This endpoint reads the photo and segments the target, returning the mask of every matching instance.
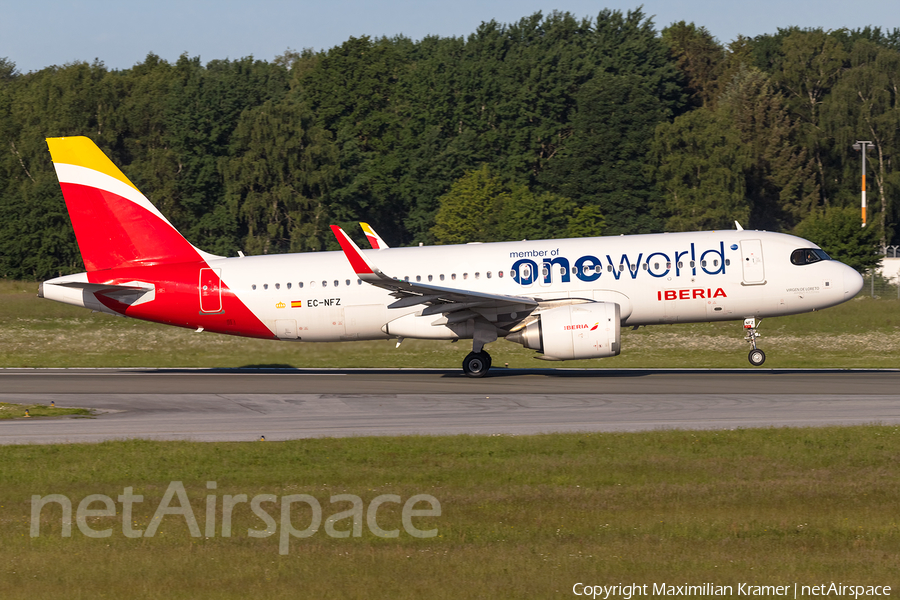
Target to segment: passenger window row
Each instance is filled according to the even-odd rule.
[[[486,279],[493,279],[493,272],[488,271],[483,274]],[[473,275],[474,279],[479,280],[482,276],[481,272],[475,272]],[[451,281],[455,281],[457,278],[457,273],[451,273],[449,277]],[[462,280],[469,280],[469,274],[467,271],[462,274]],[[447,275],[443,274],[437,276],[439,281],[445,281]],[[423,276],[418,275],[414,278],[416,282],[423,282]],[[504,278],[504,271],[497,271],[497,278]],[[434,281],[434,276],[432,275],[425,276],[428,282]],[[406,276],[402,279],[407,282],[411,282],[411,276]],[[514,271],[510,271],[510,276],[514,277]]]
[[[584,266],[583,273],[587,274],[591,272],[602,273],[602,265],[596,265],[592,267]],[[486,279],[493,279],[493,271],[488,271],[483,274]],[[547,277],[550,273],[546,266],[541,271],[542,277]],[[475,272],[472,277],[476,280],[480,280],[482,276],[481,272]],[[437,275],[438,281],[446,281],[445,273]],[[503,279],[505,271],[496,271],[497,278]],[[435,277],[430,274],[424,277],[428,282],[433,282]],[[415,282],[423,282],[423,275],[415,275]],[[720,262],[716,259],[710,262],[712,267],[718,267]],[[660,270],[661,263],[657,262],[653,264],[653,270]],[[622,273],[626,268],[626,264],[620,264],[617,269]],[[457,273],[451,273],[449,277],[451,281],[457,280]],[[463,280],[469,280],[469,273],[465,272],[461,274]],[[321,281],[321,287],[329,287],[329,281],[325,280]],[[333,280],[333,287],[340,287],[341,283],[339,280]],[[644,263],[640,266],[645,271],[649,269],[649,263]],[[700,267],[708,267],[708,261],[701,260]],[[665,262],[665,269],[672,269],[672,262]],[[515,270],[509,270],[509,277],[516,278]],[[292,289],[292,282],[287,282],[284,287],[288,290]],[[566,275],[566,267],[560,267],[560,275]],[[629,265],[632,272],[637,271],[638,265]],[[684,268],[684,262],[680,260],[677,264],[679,269]],[[344,280],[344,286],[351,286],[351,279]],[[276,282],[273,289],[280,290],[282,285]],[[614,268],[611,264],[606,266],[608,272],[612,272]],[[571,274],[577,274],[577,267],[571,267]],[[262,284],[262,290],[269,290],[269,284]],[[298,282],[297,287],[300,289],[304,288],[304,282]],[[402,279],[407,282],[411,282],[411,276],[406,276]],[[695,261],[690,261],[689,266],[693,269],[696,265]],[[529,270],[525,267],[524,277],[529,277]],[[309,287],[314,288],[317,282],[309,282]],[[725,266],[730,266],[730,259],[725,259]],[[252,284],[251,289],[257,291],[257,284]],[[363,284],[362,280],[356,279],[358,285]]]
[[[321,287],[329,287],[329,281],[324,279],[321,283]],[[340,287],[341,283],[339,280],[333,280],[333,287]],[[285,285],[285,289],[292,290],[292,282],[287,282]],[[281,283],[275,283],[273,287],[276,291],[281,289]],[[313,281],[308,283],[310,288],[316,288],[317,282]],[[343,284],[349,287],[352,283],[350,279],[346,279]],[[263,290],[269,290],[269,284],[265,282],[262,286]],[[297,285],[298,289],[304,288],[304,282],[298,282]],[[257,284],[252,284],[251,289],[255,291],[258,287]],[[362,280],[358,279],[356,281],[358,285],[362,285]]]

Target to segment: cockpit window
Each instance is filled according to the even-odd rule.
[[[822,249],[806,248],[794,250],[791,255],[791,263],[795,265],[806,265],[825,260],[832,260]]]

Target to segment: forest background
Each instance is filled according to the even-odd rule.
[[[680,21],[659,31],[641,11],[603,11],[594,19],[580,19],[568,13],[533,14],[511,25],[487,21],[468,37],[356,38],[323,52],[289,50],[271,62],[252,59],[201,61],[183,54],[173,65],[152,54],[129,70],[108,70],[102,62],[65,64],[23,74],[16,70],[14,57],[0,58],[0,277],[33,280],[84,270],[44,137],[85,135],[93,139],[189,240],[201,249],[226,256],[338,249],[327,225],[369,221],[391,246],[646,233],[734,227],[796,232],[860,270],[873,266],[881,246],[900,243],[900,171],[900,29],[787,29],[722,45],[702,27]],[[860,153],[851,147],[857,139],[873,142],[868,157],[869,225],[860,228]]]

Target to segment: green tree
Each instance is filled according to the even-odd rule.
[[[169,209],[170,219],[194,244],[211,252],[226,254],[232,252],[237,242],[234,219],[223,201],[224,185],[219,169],[219,162],[229,156],[231,137],[243,112],[268,100],[277,100],[287,92],[287,73],[283,67],[255,60],[251,57],[235,60],[214,60],[203,67],[198,57],[182,55],[174,66],[167,95],[165,142],[178,162],[172,189],[174,195],[161,203]]]
[[[478,241],[494,241],[498,218],[497,206],[503,203],[509,193],[500,179],[492,174],[488,165],[483,165],[480,169],[468,173],[453,184],[448,192],[439,199],[440,206],[435,217],[435,224],[432,231],[435,241],[440,244],[457,244]]]
[[[244,234],[242,248],[252,254],[307,251],[322,249],[328,224],[328,196],[336,181],[338,153],[329,133],[315,123],[312,115],[306,107],[291,97],[276,103],[271,101],[244,113],[233,135],[231,158],[223,160],[221,164],[224,180],[226,207],[232,223]]]
[[[408,64],[407,52],[412,51],[412,43],[406,38],[372,40],[368,37],[351,38],[341,45],[319,54],[311,64],[299,74],[294,87],[316,118],[316,123],[331,133],[340,150],[340,178],[344,185],[334,191],[335,218],[341,222],[363,218],[382,228],[402,211],[397,206],[399,200],[394,185],[401,176],[401,167],[395,153],[403,120],[393,104],[400,92],[397,88],[398,79]],[[384,220],[372,218],[383,214]]]
[[[578,112],[573,119],[572,132],[559,156],[550,161],[539,180],[550,190],[576,201],[579,206],[595,205],[606,218],[610,234],[645,233],[661,230],[663,224],[659,218],[663,201],[647,174],[651,157],[647,154],[657,125],[666,119],[667,111],[663,103],[648,90],[648,83],[642,76],[599,74],[581,88],[578,95]]]
[[[721,95],[740,72],[755,66],[754,57],[755,41],[744,36],[739,35],[727,45],[724,60],[719,64],[716,94]],[[710,105],[711,108],[715,108],[718,97],[715,97]]]
[[[15,63],[7,57],[0,57],[0,81],[8,81],[14,78],[18,73]]]
[[[750,215],[750,206],[745,194],[746,188],[745,172],[752,164],[751,150],[741,141],[739,132],[713,111],[702,108],[676,118],[673,123],[662,123],[657,128],[653,147],[657,162],[655,173],[657,183],[664,194],[670,216],[665,227],[671,231],[683,231],[713,229],[731,229],[735,220],[746,223]]]
[[[686,81],[685,91],[688,97],[688,104],[693,107],[712,106],[719,93],[719,77],[723,69],[725,58],[725,50],[705,27],[698,27],[693,23],[688,24],[683,20],[662,30],[661,37],[673,57],[678,68],[684,73]]]
[[[535,193],[522,184],[511,184],[508,195],[501,197],[498,208],[499,216],[494,239],[501,241],[524,239],[550,239],[601,236],[606,226],[606,221],[599,209],[592,205],[580,207],[572,200],[549,192]]]
[[[844,73],[835,85],[822,110],[824,127],[834,136],[845,166],[855,165],[859,159],[858,153],[850,149],[856,140],[865,139],[873,142],[875,154],[870,161],[874,173],[875,191],[870,213],[881,212],[881,241],[883,245],[892,239],[899,203],[890,201],[900,193],[900,173],[891,168],[900,157],[900,65],[900,52],[876,44],[866,39],[859,39],[854,43],[851,55],[851,68]],[[843,180],[849,183],[857,180],[855,169],[844,169]],[[856,186],[845,185],[848,191]]]
[[[169,131],[170,91],[173,82],[174,66],[150,52],[143,62],[126,71],[111,73],[108,79],[112,96],[116,98],[115,107],[110,113],[105,130],[100,139],[95,140],[136,186],[180,229],[189,222],[178,203],[180,180],[184,162],[189,156],[180,150],[176,151],[167,136]],[[208,240],[190,240],[195,243],[202,243]]]
[[[798,236],[810,240],[828,252],[830,256],[862,272],[872,269],[879,262],[879,257],[876,253],[878,232],[878,228],[873,226],[861,227],[861,216],[858,209],[850,207],[828,207],[823,210],[815,211],[797,225],[793,232]]]
[[[849,52],[858,40],[866,40],[885,48],[900,51],[900,28],[896,28],[883,31],[880,27],[866,26],[861,28],[853,29],[844,28],[836,30],[830,32],[830,36],[841,42]]]
[[[439,199],[440,205],[432,232],[437,243],[454,244],[476,241],[486,242],[525,239],[549,239],[600,235],[604,226],[604,218],[595,207],[578,207],[574,201],[548,192],[536,194],[520,183],[506,183],[486,165],[467,173],[453,184],[448,192]]]
[[[814,169],[807,157],[805,149],[798,142],[799,133],[797,124],[791,118],[784,104],[784,96],[774,88],[767,76],[758,69],[744,66],[735,76],[719,99],[717,110],[718,116],[733,127],[738,133],[742,142],[750,152],[751,164],[745,173],[746,196],[751,208],[749,227],[772,230],[789,229],[817,207],[819,198]]]
[[[14,75],[0,83],[0,187],[0,276],[37,279],[83,270],[77,245],[44,140],[46,136],[87,134],[99,140],[107,129],[110,113],[115,107],[115,98],[110,96],[109,73],[101,62],[52,67],[24,75]]]
[[[587,205],[575,208],[574,213],[568,218],[568,227],[566,237],[570,238],[593,237],[599,236],[603,234],[606,227],[606,219],[597,206],[593,205]]]
[[[848,55],[840,42],[820,29],[803,31],[795,29],[784,35],[779,55],[771,72],[774,83],[785,91],[788,109],[798,118],[800,129],[800,141],[807,151],[817,170],[819,192],[821,196],[820,203],[827,206],[836,192],[832,167],[833,161],[831,155],[833,143],[824,131],[821,122],[821,109],[826,98],[846,67]]]

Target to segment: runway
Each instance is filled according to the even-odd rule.
[[[50,404],[97,409],[97,417],[0,421],[0,444],[87,442],[131,438],[208,441],[253,441],[263,435],[271,441],[324,436],[478,434],[522,434],[588,431],[634,431],[667,428],[701,429],[881,423],[900,424],[900,370],[712,370],[496,369],[485,379],[468,379],[456,370],[293,370],[64,369],[58,370],[4,369],[0,371],[0,402]]]

